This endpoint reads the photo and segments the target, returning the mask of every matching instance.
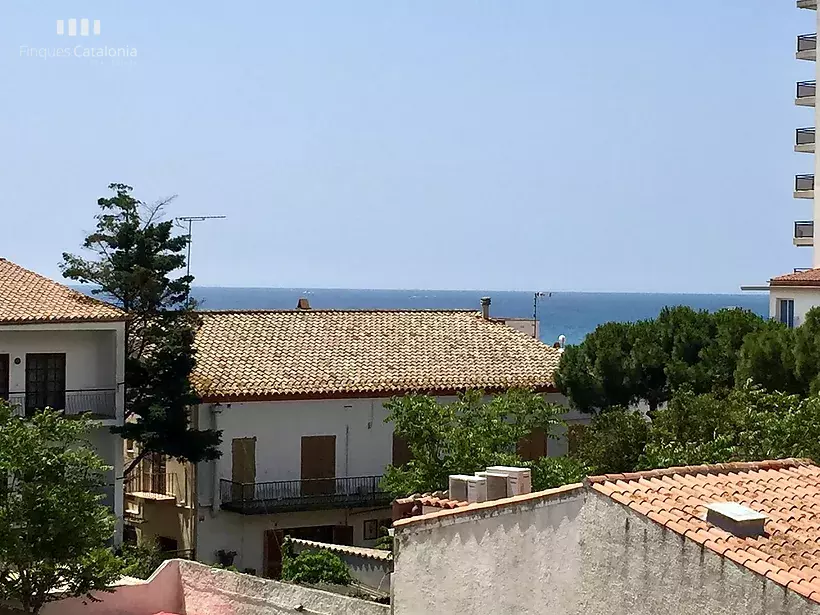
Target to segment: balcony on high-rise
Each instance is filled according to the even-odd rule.
[[[813,246],[813,221],[796,221],[794,224],[794,246]]]
[[[814,199],[814,174],[803,174],[795,176],[794,198],[799,198]]]
[[[797,43],[796,58],[800,60],[816,61],[817,36],[815,32],[812,34],[806,34],[798,36]]]
[[[816,81],[813,80],[809,81],[797,82],[795,104],[799,106],[805,106],[814,107],[815,103]]]
[[[815,127],[807,127],[805,128],[800,128],[796,130],[794,151],[798,153],[815,153]]]

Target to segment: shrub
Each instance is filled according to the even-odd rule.
[[[306,550],[294,556],[291,542],[286,541],[283,550],[283,557],[282,580],[294,583],[326,583],[340,585],[349,585],[352,580],[348,569],[344,562],[336,555],[326,550],[313,551]]]
[[[127,544],[122,547],[122,555],[125,565],[123,571],[124,575],[142,579],[147,579],[163,562],[165,558],[157,543],[152,541],[146,541],[136,545],[131,545]]]
[[[532,487],[534,491],[538,491],[558,487],[563,485],[581,482],[588,474],[588,468],[581,460],[569,457],[543,457],[528,464],[532,473]]]

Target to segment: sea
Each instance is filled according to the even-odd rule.
[[[513,318],[532,318],[534,310],[534,294],[530,292],[508,291],[391,290],[200,287],[192,288],[192,295],[199,301],[201,309],[212,310],[239,309],[294,309],[300,297],[308,298],[312,309],[469,309],[480,310],[480,298],[487,296],[491,298],[491,316]],[[768,296],[764,293],[730,294],[683,294],[550,292],[537,299],[537,313],[541,340],[551,344],[564,334],[569,344],[577,344],[600,324],[611,321],[634,321],[655,317],[663,307],[685,305],[698,309],[713,311],[723,308],[738,307],[750,310],[764,317],[768,317]]]

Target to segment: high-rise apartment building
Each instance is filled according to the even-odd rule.
[[[812,125],[796,129],[794,151],[811,158],[811,164],[804,165],[814,171],[795,175],[794,198],[806,204],[799,208],[805,212],[802,219],[794,222],[793,245],[812,248],[811,268],[796,268],[792,272],[772,278],[765,288],[769,291],[771,316],[790,326],[801,325],[809,309],[820,305],[820,242],[815,243],[815,221],[820,220],[820,200],[815,195],[815,177],[818,173],[818,159],[815,152],[817,117],[816,90],[817,64],[816,60],[817,38],[818,0],[797,0],[797,8],[812,12],[815,33],[798,35],[796,43],[796,58],[811,67],[806,76],[813,77],[796,83],[795,105],[806,108],[806,124],[810,124],[809,115],[811,110]]]

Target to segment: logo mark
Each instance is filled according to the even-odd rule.
[[[64,20],[60,19],[56,21],[56,30],[58,35],[62,36],[67,34],[69,36],[77,36],[78,32],[77,23],[79,20],[79,36],[89,36],[89,31],[90,19],[73,19]],[[101,24],[100,20],[93,20],[93,35],[100,35],[101,31]],[[66,25],[65,21],[67,21],[67,30]]]

